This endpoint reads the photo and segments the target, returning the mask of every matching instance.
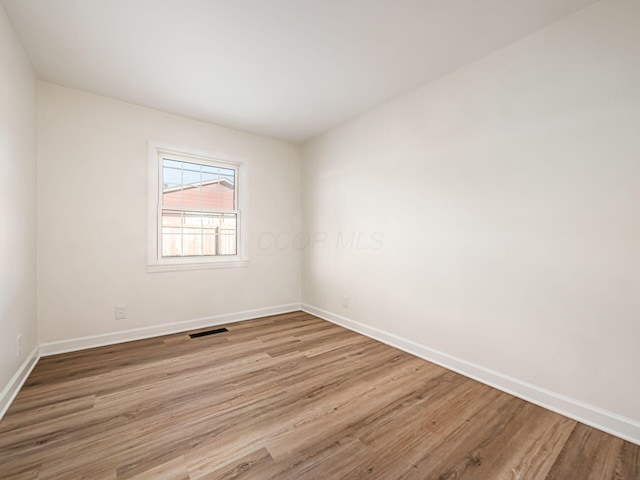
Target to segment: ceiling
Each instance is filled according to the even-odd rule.
[[[17,0],[1,1],[40,79],[54,83],[270,137],[301,143],[370,109],[502,47],[594,2],[592,0]]]

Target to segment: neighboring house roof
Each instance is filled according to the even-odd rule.
[[[230,189],[234,189],[234,183],[226,178],[221,178],[221,179],[205,182],[195,184],[185,185],[173,188],[163,188],[163,193],[168,193],[176,191],[187,190],[192,188],[196,188],[202,186],[206,187],[219,185]]]

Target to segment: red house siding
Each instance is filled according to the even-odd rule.
[[[234,210],[234,192],[233,187],[229,187],[223,184],[215,184],[198,187],[189,187],[182,190],[173,190],[163,193],[163,204],[166,208],[172,206],[186,208],[201,208],[215,210]]]

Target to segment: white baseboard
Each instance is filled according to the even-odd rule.
[[[184,321],[121,331],[110,333],[40,344],[40,356],[47,356],[74,351],[126,342],[186,331],[199,328],[224,324],[272,315],[287,313],[300,310],[300,303],[289,304],[263,308]]]
[[[4,388],[0,394],[0,420],[3,418],[6,412],[27,379],[39,359],[39,347],[36,346],[26,358],[18,370]]]
[[[387,332],[310,305],[302,303],[301,309],[306,312],[414,355],[522,399],[638,445],[640,445],[640,422],[523,381],[450,355]]]

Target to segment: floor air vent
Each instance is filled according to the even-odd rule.
[[[216,334],[226,332],[228,332],[228,329],[224,328],[218,328],[220,329],[215,329],[196,333],[192,334],[189,334],[190,338],[195,338]]]

